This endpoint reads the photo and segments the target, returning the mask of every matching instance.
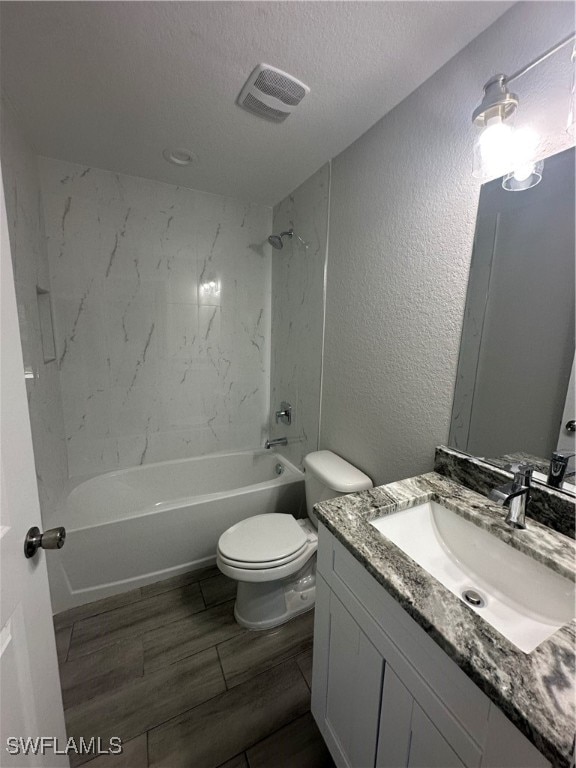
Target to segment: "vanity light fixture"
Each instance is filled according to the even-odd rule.
[[[510,84],[568,44],[576,39],[576,34],[573,33],[509,77],[503,74],[494,75],[484,86],[484,93],[482,101],[474,111],[472,117],[473,123],[482,129],[474,145],[474,156],[473,175],[483,180],[504,176],[503,188],[510,191],[518,191],[528,189],[541,182],[543,169],[543,160],[536,161],[539,140],[537,133],[529,128],[513,129],[513,117],[519,105],[519,97],[508,88]],[[575,117],[572,111],[572,122]]]
[[[498,177],[508,170],[511,151],[513,146],[513,131],[511,120],[519,104],[518,96],[508,90],[508,80],[504,74],[498,74],[491,78],[484,86],[484,95],[481,103],[474,111],[472,117],[473,123],[482,129],[474,145],[474,158],[473,175],[478,178],[485,179]]]

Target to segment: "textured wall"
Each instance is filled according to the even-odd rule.
[[[40,167],[55,318],[70,477],[155,461],[259,445],[267,431],[270,321],[270,247],[264,244],[271,227],[271,209],[226,198],[41,157]]]
[[[307,248],[294,236],[291,241],[285,237],[283,250],[272,250],[272,325],[271,348],[271,408],[270,433],[272,437],[287,436],[289,445],[281,451],[298,466],[306,454],[318,448],[324,296],[324,276],[326,249],[330,169],[327,163],[274,209],[273,232],[278,233],[292,228],[307,244]],[[289,426],[275,423],[274,412],[280,408],[281,401],[287,401],[293,405],[293,423]]]
[[[60,395],[57,362],[44,363],[36,290],[37,286],[45,290],[50,290],[48,263],[45,248],[39,182],[36,156],[26,141],[18,124],[7,105],[3,103],[1,113],[1,159],[18,310],[36,469],[42,517],[45,524],[49,524],[63,483],[67,477],[67,464],[63,414]]]
[[[432,469],[435,446],[447,439],[479,188],[471,173],[474,130],[469,118],[480,97],[483,83],[495,72],[513,72],[565,36],[575,26],[571,3],[519,3],[333,161],[331,198],[321,443],[359,466],[380,484]],[[547,151],[557,151],[568,143],[564,129],[568,102],[570,49],[566,49],[541,68],[514,85],[524,100],[524,114],[546,112]]]

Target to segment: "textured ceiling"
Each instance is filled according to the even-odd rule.
[[[328,160],[349,145],[511,6],[505,2],[213,2],[1,2],[1,55],[3,92],[13,106],[38,154],[273,205]],[[235,101],[248,75],[259,62],[266,62],[292,74],[310,86],[311,92],[285,123],[272,124],[239,108]],[[183,168],[169,165],[162,157],[163,148],[185,146],[198,155],[196,164]]]

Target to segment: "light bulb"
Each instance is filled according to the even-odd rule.
[[[498,118],[497,121],[491,122],[482,132],[480,139],[480,144],[486,152],[497,150],[504,144],[507,142],[512,129]]]
[[[509,157],[510,146],[512,134],[512,129],[500,121],[487,127],[482,133],[480,140],[480,145],[483,159],[488,166],[500,167],[503,162]]]
[[[525,181],[534,173],[535,167],[535,163],[528,163],[514,169],[514,178],[518,181]]]
[[[536,157],[540,139],[536,131],[526,126],[515,130],[511,158],[512,173],[507,175],[503,182],[504,189],[522,190],[536,185],[541,179],[541,166],[537,175],[536,170]],[[510,177],[520,184],[515,186]]]
[[[505,124],[499,116],[490,120],[478,138],[475,148],[474,175],[482,179],[495,178],[510,170],[513,138],[513,131],[510,125]]]
[[[543,175],[544,161],[539,159],[539,161],[527,162],[505,175],[502,181],[502,188],[508,191],[524,191],[532,188],[540,183]]]
[[[539,136],[536,131],[529,127],[523,127],[516,130],[514,134],[513,151],[513,163],[516,168],[529,162],[533,163],[539,142]]]

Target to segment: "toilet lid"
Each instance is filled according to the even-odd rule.
[[[248,563],[259,563],[276,561],[296,554],[303,549],[307,541],[306,533],[291,515],[271,513],[252,517],[244,520],[229,528],[220,538],[218,545],[219,551],[226,559]]]

